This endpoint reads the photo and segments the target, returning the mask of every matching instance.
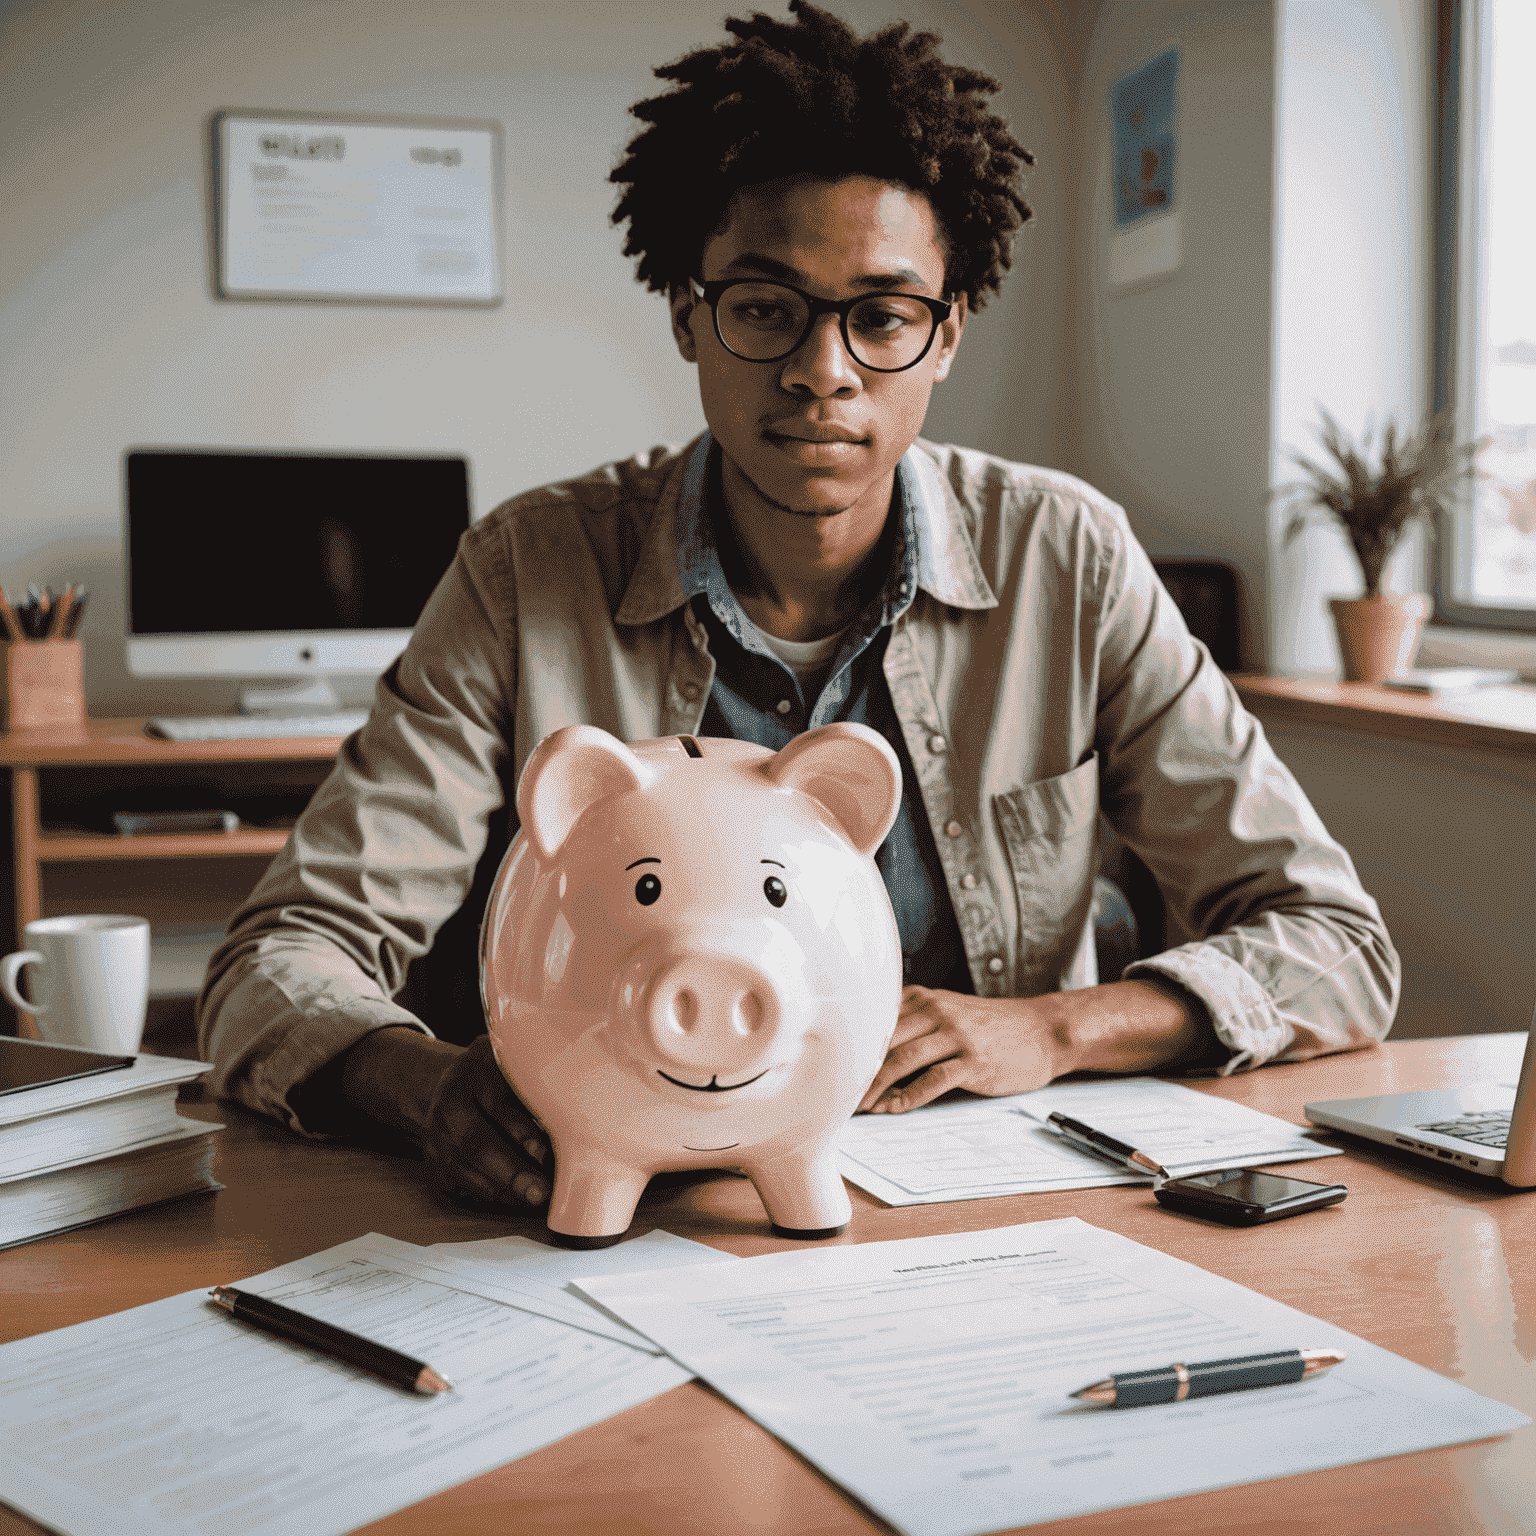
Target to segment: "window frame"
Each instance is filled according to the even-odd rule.
[[[1477,429],[1478,347],[1487,259],[1480,236],[1481,161],[1490,90],[1490,0],[1436,0],[1436,48],[1433,288],[1433,410],[1438,413],[1454,400],[1454,427],[1458,441],[1469,440]],[[1457,595],[1456,570],[1470,559],[1470,524],[1447,510],[1435,518],[1432,562],[1433,625],[1536,635],[1536,608],[1468,601]]]

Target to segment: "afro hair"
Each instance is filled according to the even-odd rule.
[[[646,127],[635,135],[609,179],[624,188],[612,217],[615,224],[629,222],[624,254],[638,258],[637,278],[655,292],[669,292],[696,276],[704,244],[724,223],[731,196],[744,187],[798,174],[833,180],[856,174],[899,185],[928,199],[943,233],[948,291],[965,293],[972,308],[980,308],[1010,265],[1011,236],[1032,214],[1020,191],[1023,167],[1035,161],[985,103],[999,83],[978,71],[945,63],[937,54],[940,37],[899,22],[861,39],[841,19],[802,0],[790,0],[791,23],[760,13],[724,22],[736,41],[694,52],[653,72],[675,87],[630,109]]]

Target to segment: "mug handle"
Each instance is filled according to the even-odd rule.
[[[45,1006],[32,1003],[21,996],[17,984],[20,971],[28,963],[44,963],[46,957],[37,951],[20,951],[8,955],[0,963],[0,992],[14,1006],[31,1015],[38,1015],[45,1011]]]

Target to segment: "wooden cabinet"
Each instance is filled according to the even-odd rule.
[[[83,725],[0,734],[0,766],[10,773],[11,921],[4,930],[19,943],[25,924],[40,916],[76,911],[129,911],[151,919],[162,991],[187,989],[192,972],[183,942],[178,969],[176,940],[219,927],[286,841],[290,822],[328,771],[342,743],[337,737],[175,743],[148,737],[140,720],[96,720]],[[234,831],[127,836],[109,830],[114,809],[194,809],[214,807],[239,812],[243,824]]]

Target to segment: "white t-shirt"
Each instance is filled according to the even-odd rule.
[[[774,636],[757,625],[742,611],[741,615],[752,635],[785,664],[796,676],[808,702],[813,704],[819,693],[849,626],[823,638],[802,642],[791,641]]]

